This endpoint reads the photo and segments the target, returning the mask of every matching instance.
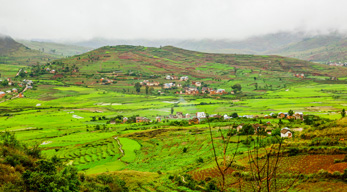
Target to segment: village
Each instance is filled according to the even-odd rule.
[[[139,82],[141,86],[157,87],[161,87],[165,90],[173,89],[176,90],[176,89],[180,88],[182,90],[176,91],[175,92],[175,94],[186,95],[197,95],[201,94],[220,95],[227,94],[229,93],[225,91],[225,89],[215,89],[208,87],[203,83],[198,81],[190,81],[188,76],[184,76],[178,77],[174,75],[168,75],[163,79],[168,80],[178,80],[182,82],[180,83],[173,82],[165,83],[161,83],[157,81],[153,81],[145,80]],[[158,93],[163,94],[163,92],[159,90]],[[230,94],[234,94],[234,91],[231,91]]]
[[[240,116],[235,113],[229,116],[226,113],[225,115],[213,114],[210,115],[204,112],[196,112],[193,117],[190,113],[185,114],[182,112],[176,112],[176,114],[171,114],[167,116],[158,116],[152,120],[146,117],[141,117],[137,116],[135,119],[135,123],[152,123],[168,122],[168,120],[182,120],[188,122],[189,125],[204,123],[209,123],[207,122],[217,120],[222,121],[226,121],[230,119],[242,119],[240,118],[247,119],[260,120],[279,119],[280,122],[285,119],[290,120],[299,120],[304,121],[304,114],[300,112],[294,112],[290,110],[288,113],[271,113],[268,115],[263,116],[245,115]],[[267,121],[261,124],[259,123],[252,124],[253,133],[257,134],[261,131],[267,134],[267,135],[271,135],[274,128],[270,126],[272,125],[271,121]],[[296,128],[292,130],[287,127],[283,127],[285,128],[281,128],[280,135],[282,137],[291,138],[293,135],[293,131],[302,131]],[[121,122],[118,122],[122,124],[131,123],[128,117],[123,117]],[[241,132],[245,123],[242,123],[236,127],[237,133]],[[116,121],[114,119],[109,122],[111,124],[116,124]]]
[[[33,87],[33,81],[24,79],[22,82],[16,82],[11,79],[12,78],[8,78],[4,80],[0,80],[0,84],[4,87],[9,87],[4,90],[0,90],[0,99],[7,96],[14,98],[23,98],[24,96],[23,92],[24,93],[27,89],[32,89]],[[8,99],[10,99],[9,97]],[[11,88],[12,87],[14,88]]]

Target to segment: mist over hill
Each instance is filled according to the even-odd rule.
[[[115,39],[95,38],[88,41],[74,42],[75,45],[91,47],[96,48],[109,45],[139,45],[153,47],[157,47],[169,45],[185,49],[213,53],[228,53],[251,54],[256,54],[260,55],[269,54],[275,54],[283,56],[287,56],[306,60],[324,63],[330,61],[340,61],[344,62],[346,59],[346,35],[338,33],[322,34],[314,35],[301,32],[296,33],[286,32],[280,32],[259,36],[254,36],[241,40],[219,39],[200,39],[196,40],[192,39],[160,39],[156,40],[142,39]]]

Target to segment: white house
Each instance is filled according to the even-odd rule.
[[[196,115],[196,117],[200,119],[201,118],[206,118],[206,116],[205,112],[197,112]]]
[[[183,81],[187,81],[189,79],[188,76],[183,76],[179,78],[181,79],[179,80]]]
[[[285,137],[290,138],[292,137],[292,133],[288,127],[284,127],[286,128],[281,129],[281,137]]]

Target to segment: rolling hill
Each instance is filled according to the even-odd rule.
[[[205,53],[186,50],[170,46],[159,48],[136,46],[106,46],[83,54],[74,56],[66,59],[57,60],[65,65],[77,65],[81,72],[86,73],[94,73],[96,69],[98,73],[107,73],[117,71],[147,74],[176,74],[189,75],[206,78],[207,77],[228,77],[234,74],[236,69],[244,69],[270,71],[281,73],[298,73],[313,74],[317,75],[343,77],[346,73],[347,68],[339,68],[286,57],[279,56],[257,55],[227,54],[219,54]]]
[[[33,50],[17,42],[8,36],[0,35],[0,72],[3,77],[14,77],[20,68],[25,68],[37,64],[44,64],[58,58],[59,57],[49,54],[45,53],[35,50]]]
[[[49,54],[43,53],[39,51],[33,50],[17,42],[11,38],[12,37],[2,35],[1,37],[0,35],[0,64],[22,65],[32,65],[38,63],[45,63],[52,60],[57,58],[57,57]]]
[[[251,37],[242,40],[220,39],[202,39],[198,40],[188,39],[183,40],[177,39],[161,39],[157,40],[137,39],[130,40],[97,38],[82,42],[74,43],[77,45],[97,48],[110,45],[139,45],[157,47],[169,45],[195,51],[199,51],[213,53],[240,54],[256,54],[261,55],[265,54],[278,55],[323,63],[330,61],[346,62],[346,35],[343,34],[333,33],[325,35],[313,35],[301,33],[279,32],[280,33],[269,34]]]

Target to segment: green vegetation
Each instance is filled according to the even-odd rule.
[[[345,142],[347,121],[345,111],[347,98],[346,79],[330,80],[330,77],[342,77],[346,72],[346,68],[321,65],[299,60],[275,56],[231,55],[199,53],[171,47],[158,48],[127,46],[102,47],[94,51],[42,64],[36,64],[26,68],[28,72],[7,81],[7,77],[13,77],[23,66],[16,68],[8,63],[8,76],[2,76],[1,91],[16,89],[24,92],[24,97],[16,97],[17,92],[6,93],[0,100],[0,131],[2,135],[0,164],[8,174],[0,178],[1,190],[22,190],[43,191],[44,187],[66,191],[168,191],[206,191],[221,190],[221,176],[216,164],[230,161],[232,156],[224,154],[236,154],[232,165],[225,173],[225,185],[228,190],[251,190],[254,183],[251,160],[247,154],[258,150],[258,161],[274,160],[266,150],[279,144],[277,137],[281,136],[284,127],[289,127],[292,138],[283,139],[283,149],[278,167],[278,180],[283,189],[288,181],[297,181],[290,189],[296,191],[313,182],[325,182],[332,178],[343,187],[347,164],[343,161],[346,151]],[[221,94],[202,93],[203,89],[224,90]],[[208,118],[193,119],[197,112],[205,112]],[[174,83],[181,85],[164,89],[164,83]],[[211,143],[211,136],[217,149],[215,160]],[[183,93],[189,88],[197,90],[198,94]],[[294,77],[297,73],[304,73],[306,78]],[[189,80],[179,81],[181,76],[188,76]],[[174,79],[165,79],[168,74]],[[23,79],[31,79],[31,83]]]

